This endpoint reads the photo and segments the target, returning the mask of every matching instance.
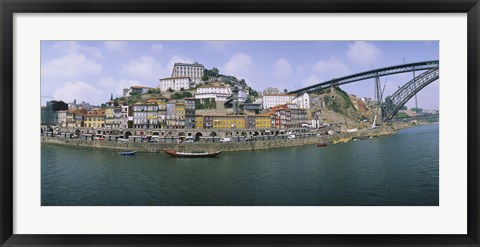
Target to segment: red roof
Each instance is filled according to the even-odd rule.
[[[131,88],[140,89],[146,88],[149,89],[153,89],[153,87],[139,86],[131,86]]]

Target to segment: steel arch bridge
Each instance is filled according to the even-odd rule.
[[[435,68],[426,71],[411,80],[398,89],[395,93],[385,98],[385,102],[382,103],[382,121],[388,121],[392,119],[404,104],[405,104],[417,93],[426,86],[439,78],[439,68]]]
[[[417,93],[426,86],[439,78],[439,60],[432,60],[430,61],[419,62],[399,65],[376,69],[355,74],[339,78],[335,78],[331,80],[289,92],[291,94],[296,94],[311,93],[332,87],[370,79],[376,79],[375,92],[376,101],[381,102],[382,114],[382,120],[385,121],[391,120],[402,106]],[[405,84],[405,85],[399,88],[395,93],[390,96],[386,97],[386,102],[383,103],[381,94],[379,77],[410,72],[414,71],[426,71]]]

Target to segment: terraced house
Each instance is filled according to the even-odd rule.
[[[104,128],[105,126],[105,112],[104,110],[100,110],[96,109],[94,110],[88,111],[84,119],[84,126],[88,128]]]
[[[133,126],[134,128],[145,129],[151,129],[160,128],[161,124],[158,117],[158,106],[156,103],[152,102],[147,102],[143,103],[139,102],[133,105]]]

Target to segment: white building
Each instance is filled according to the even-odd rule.
[[[148,92],[148,90],[152,89],[154,88],[142,86],[132,86],[129,88],[124,88],[123,91],[123,96],[129,96],[130,94],[131,93],[144,94]]]
[[[66,127],[67,125],[67,111],[65,110],[61,110],[63,111],[59,111],[57,112],[57,116],[58,126],[61,127]]]
[[[274,106],[281,105],[291,102],[295,95],[291,94],[277,94],[275,95],[264,95],[263,98],[263,107],[264,109],[268,109]]]
[[[247,90],[241,89],[238,92],[238,98],[239,102],[245,102],[247,99],[248,94]]]
[[[216,100],[214,101],[222,100],[220,101],[225,101],[227,97],[231,95],[231,91],[230,87],[226,86],[225,86],[204,85],[206,86],[198,86],[195,95],[196,100],[197,99],[202,99],[213,98]]]
[[[186,90],[191,88],[195,86],[190,77],[168,77],[170,78],[166,78],[160,79],[160,82],[158,88],[163,92],[167,91],[170,88],[175,91],[180,91],[182,88]]]
[[[195,83],[199,83],[204,74],[204,67],[203,65],[196,62],[192,64],[184,63],[175,63],[173,68],[171,77],[175,78],[176,77],[188,77]]]
[[[267,88],[263,91],[264,96],[265,95],[276,95],[280,94],[280,92],[278,88],[270,87],[269,87]]]
[[[292,99],[292,102],[296,104],[301,108],[306,109],[310,108],[310,97],[308,93],[304,93],[303,95],[300,95]]]

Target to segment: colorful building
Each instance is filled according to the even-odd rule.
[[[243,129],[241,128],[246,128],[246,120],[245,116],[231,115],[214,115],[210,117],[212,117],[213,125],[212,127],[215,129],[231,129],[238,128]]]
[[[186,113],[185,106],[185,102],[179,101],[175,103],[175,114],[174,118],[175,120],[174,124],[174,128],[185,128],[185,123]]]
[[[135,128],[148,129],[156,128],[160,128],[160,122],[158,116],[158,105],[154,102],[147,102],[143,103],[139,102],[133,105],[133,127]]]
[[[191,129],[195,128],[195,98],[186,98],[184,99],[185,107],[185,127],[189,129]]]
[[[261,115],[255,115],[255,128],[260,129],[271,128],[272,126],[271,122],[272,116],[271,114],[263,114]]]
[[[104,128],[105,126],[105,111],[103,110],[95,109],[97,110],[92,110],[86,113],[84,120],[84,126],[88,128]]]
[[[203,115],[195,115],[195,128],[200,129],[201,129],[205,128],[204,117]]]

